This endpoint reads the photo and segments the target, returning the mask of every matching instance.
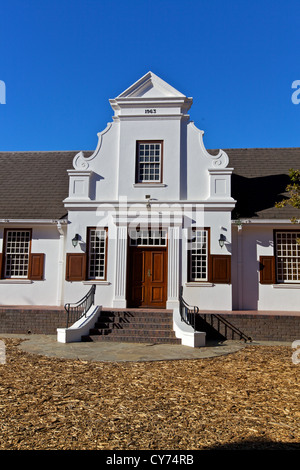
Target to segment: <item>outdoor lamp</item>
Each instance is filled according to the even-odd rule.
[[[219,246],[222,248],[224,246],[226,238],[223,234],[220,234],[219,242]]]
[[[78,243],[79,239],[79,235],[77,233],[72,240],[72,243],[73,247],[76,247]]]

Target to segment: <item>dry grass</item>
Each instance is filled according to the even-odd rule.
[[[287,347],[248,346],[237,353],[210,359],[128,363],[108,363],[50,358],[28,354],[17,348],[20,340],[6,339],[6,364],[0,365],[0,449],[21,450],[79,449],[84,450],[197,450],[218,448],[235,449],[241,448],[270,449],[280,448],[299,449],[300,437],[299,373],[300,366],[292,363],[292,349]]]

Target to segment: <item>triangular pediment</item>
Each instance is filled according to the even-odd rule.
[[[184,98],[185,96],[177,90],[156,75],[152,72],[149,72],[141,78],[122,93],[116,98],[180,98]]]

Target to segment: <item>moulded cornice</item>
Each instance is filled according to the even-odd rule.
[[[192,98],[184,97],[132,97],[128,98],[116,98],[108,100],[112,104],[123,105],[127,105],[127,106],[132,104],[136,106],[139,105],[147,104],[155,102],[159,104],[169,105],[176,104],[176,105],[185,103],[190,104],[193,99]]]
[[[250,223],[251,226],[258,225],[270,225],[274,226],[279,225],[293,225],[295,224],[288,219],[259,219],[254,219],[248,218],[246,219],[232,220],[232,226],[238,227],[242,225],[242,226],[249,225]]]
[[[0,219],[0,224],[13,224],[17,225],[24,224],[29,225],[27,224],[36,225],[55,225],[59,224],[63,225],[67,224],[67,219],[16,219]]]
[[[180,211],[183,213],[187,210],[206,211],[225,211],[232,210],[235,206],[236,202],[233,198],[223,199],[224,200],[213,199],[202,201],[159,201],[159,203],[152,202],[152,206],[148,213],[166,212],[170,212],[174,213]],[[119,208],[119,201],[88,201],[65,199],[64,202],[64,206],[71,210],[77,210],[106,211],[110,211],[113,213],[121,211],[125,211],[129,213],[134,211],[139,212],[145,210],[146,202],[136,201],[128,201],[126,205],[121,204]]]
[[[179,98],[177,99],[173,97],[171,98],[166,97],[162,98],[152,97],[154,98],[147,98],[143,98],[127,99],[110,99],[109,101],[112,108],[117,114],[122,109],[131,108],[135,108],[135,109],[151,107],[152,108],[177,108],[181,110],[185,113],[189,110],[193,102],[192,98]],[[150,117],[148,114],[146,117]],[[158,117],[159,115],[155,116]]]
[[[176,114],[161,114],[149,115],[133,114],[119,115],[113,116],[113,120],[117,122],[120,121],[128,121],[133,120],[131,121],[145,120],[149,121],[154,120],[179,120],[188,119],[189,115],[188,115],[180,113]]]

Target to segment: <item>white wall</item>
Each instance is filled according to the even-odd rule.
[[[61,282],[59,269],[63,268],[59,262],[60,248],[61,238],[56,226],[57,225],[37,226],[27,224],[25,228],[32,228],[32,236],[31,253],[45,253],[45,263],[44,280],[39,281],[4,279],[0,279],[0,305],[45,305],[54,306],[59,304]],[[17,224],[13,226],[0,227],[1,249],[2,253],[2,249],[4,228],[22,228]]]
[[[115,273],[116,235],[115,225],[112,222],[112,218],[106,214],[106,211],[101,211],[97,212],[97,210],[91,211],[78,211],[74,210],[69,212],[68,236],[66,246],[66,253],[85,253],[87,240],[87,227],[105,227],[109,223],[109,232],[107,250],[107,277],[105,281],[96,281],[74,282],[64,281],[64,302],[77,302],[87,294],[92,284],[96,284],[96,292],[95,301],[97,305],[112,306]],[[72,244],[72,239],[77,232],[80,236],[80,241],[75,249]]]
[[[181,128],[180,117],[176,119],[146,120],[127,121],[121,122],[119,157],[119,184],[118,195],[122,196],[126,195],[129,200],[144,200],[146,194],[150,194],[152,198],[156,198],[161,201],[176,200],[180,200],[180,150]],[[136,152],[136,142],[139,140],[163,140],[163,166],[162,171],[163,175],[162,182],[166,187],[157,187],[157,185],[145,185],[142,187],[134,187],[135,180]]]
[[[188,229],[184,229],[184,234],[182,244],[182,277],[183,295],[186,302],[192,306],[198,306],[200,310],[232,310],[232,284],[218,284],[206,282],[200,283],[188,282],[188,268],[187,263],[188,259],[186,242]],[[232,248],[231,235],[231,227],[230,212],[213,212],[203,212],[201,217],[203,217],[203,223],[202,225],[200,216],[198,217],[199,221],[199,226],[210,227],[210,254],[214,254],[231,255]],[[221,234],[225,235],[226,239],[225,245],[221,248],[218,241]]]
[[[281,225],[276,225],[276,223],[262,224],[250,223],[244,225],[240,231],[233,227],[232,279],[233,285],[233,309],[240,310],[300,311],[300,285],[292,284],[283,284],[265,285],[259,283],[259,257],[263,255],[274,255],[273,238],[273,232],[274,228],[291,229],[291,224]]]

